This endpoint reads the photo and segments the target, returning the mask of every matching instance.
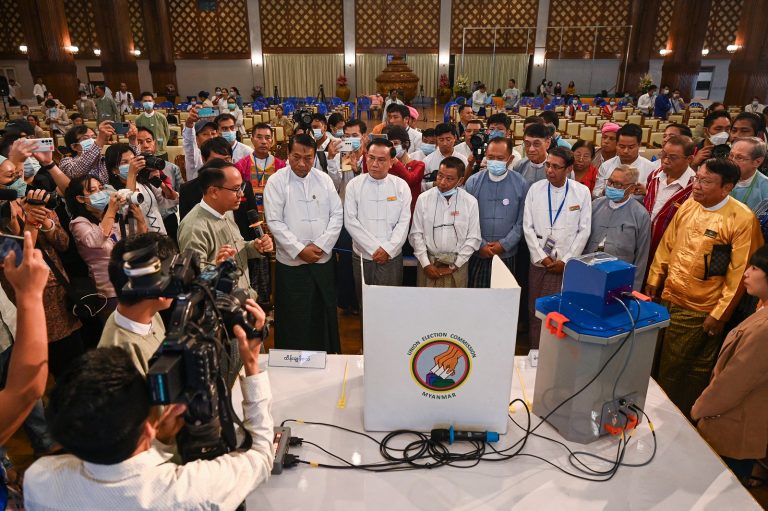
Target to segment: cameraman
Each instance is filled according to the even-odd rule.
[[[159,409],[150,407],[146,382],[123,349],[96,349],[82,357],[78,366],[60,381],[51,393],[49,418],[54,436],[70,454],[41,458],[26,471],[24,483],[25,504],[28,509],[93,509],[97,508],[144,509],[212,509],[233,510],[260,484],[268,479],[273,463],[273,421],[270,411],[272,397],[268,376],[258,368],[259,341],[247,339],[242,328],[235,325],[234,330],[246,376],[239,378],[243,396],[243,414],[245,427],[253,439],[253,445],[246,452],[232,452],[212,460],[198,461],[181,466],[169,463],[172,453],[168,446],[183,424],[184,405],[171,405],[160,414]],[[265,321],[264,313],[251,301],[245,307],[256,318],[255,327],[261,329]]]
[[[71,179],[85,175],[92,175],[104,184],[109,184],[109,174],[105,162],[105,157],[102,153],[102,149],[109,144],[110,139],[116,133],[111,121],[103,121],[98,126],[98,134],[94,133],[92,129],[85,125],[75,126],[69,129],[64,136],[64,142],[69,155],[63,157],[60,162],[61,170]],[[130,148],[136,155],[140,152],[136,142],[137,130],[132,122],[126,135]]]
[[[160,211],[166,231],[171,238],[175,240],[178,228],[178,219],[176,215],[178,208],[179,192],[184,181],[180,168],[173,163],[163,160],[157,162],[163,165],[162,169],[154,168],[149,171],[149,183],[156,197],[158,190],[164,199],[176,200],[177,204],[170,207],[161,207]],[[152,130],[141,127],[137,129],[137,140],[142,154],[154,155],[156,151],[156,143]]]
[[[123,239],[114,244],[110,257],[108,269],[109,278],[117,296],[117,307],[107,320],[98,347],[103,348],[115,346],[122,348],[128,353],[139,372],[144,376],[148,370],[150,359],[162,342],[165,336],[164,324],[159,312],[168,309],[174,300],[170,298],[129,298],[124,296],[123,289],[128,280],[124,270],[123,254],[156,244],[156,251],[149,256],[162,261],[170,260],[177,252],[175,243],[165,235],[152,232]]]

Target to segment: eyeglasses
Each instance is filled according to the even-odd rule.
[[[708,179],[702,179],[697,176],[693,176],[693,183],[697,183],[701,186],[711,186],[715,184],[716,184],[715,181]]]
[[[753,159],[747,156],[740,155],[738,154],[730,153],[729,155],[729,159],[735,162],[741,163],[743,162],[752,161]]]
[[[545,166],[546,168],[550,168],[558,171],[563,170],[567,167],[562,165],[557,165],[550,162],[545,162]]]
[[[610,179],[609,178],[606,182],[607,186],[618,189],[622,189],[622,190],[634,185],[634,183],[628,183],[626,184],[614,181]]]
[[[678,155],[670,155],[666,153],[662,152],[661,151],[659,159],[662,160],[666,159],[673,163],[683,158],[684,157],[682,157]]]
[[[214,185],[215,189],[216,188],[227,190],[234,193],[238,196],[243,196],[246,184],[244,181],[240,186],[233,188],[229,188],[221,186],[218,186]]]

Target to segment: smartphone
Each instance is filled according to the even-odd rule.
[[[119,135],[123,135],[127,134],[130,128],[130,123],[126,122],[111,122],[112,126],[115,130],[115,133]]]
[[[23,257],[23,250],[24,238],[19,236],[4,234],[0,234],[0,262],[3,261],[10,251],[14,251],[16,256],[16,266],[18,267],[22,263]]]
[[[214,112],[213,108],[207,107],[205,107],[200,109],[197,113],[200,118],[211,117],[215,115]]]
[[[339,149],[339,152],[343,153],[347,153],[354,152],[354,149],[352,143],[352,139],[350,138],[343,138]]]
[[[52,138],[36,138],[32,139],[29,139],[35,142],[35,144],[32,148],[32,152],[52,152],[54,149],[54,143]]]

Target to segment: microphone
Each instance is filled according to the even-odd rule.
[[[484,431],[486,432],[464,431],[455,431],[452,425],[449,429],[433,429],[431,432],[431,440],[442,442],[448,441],[449,445],[454,443],[456,441],[473,441],[494,443],[499,441],[499,434],[496,432]]]
[[[247,217],[250,225],[249,226],[253,231],[253,233],[256,237],[256,239],[261,239],[265,234],[262,227],[259,213],[255,210],[247,210]]]

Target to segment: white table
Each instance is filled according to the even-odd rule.
[[[583,481],[565,475],[541,461],[528,457],[520,457],[504,462],[484,462],[470,470],[444,466],[438,469],[388,473],[372,473],[354,470],[343,471],[299,465],[273,477],[247,498],[248,509],[284,511],[378,509],[392,511],[419,509],[428,510],[532,509],[542,511],[550,509],[598,510],[697,509],[760,510],[759,506],[652,379],[645,407],[658,436],[658,451],[651,465],[640,468],[622,467],[611,481],[603,483]],[[268,368],[274,397],[272,411],[276,425],[285,419],[327,422],[362,431],[363,393],[363,356],[330,356],[325,370],[282,368]],[[324,427],[291,423],[292,434],[314,442],[347,459],[359,458],[361,463],[381,462],[377,445],[358,436]],[[563,448],[545,440],[531,437],[523,452],[542,456],[573,472]],[[627,449],[624,462],[631,463],[647,460],[652,448],[652,436],[644,420]],[[535,372],[524,357],[517,357],[512,393],[512,398],[523,397],[520,382],[522,376],[527,398],[532,400]],[[586,446],[565,442],[573,449],[597,453],[615,459],[617,439],[604,438]],[[303,459],[334,464],[339,463],[310,445],[291,450]],[[507,435],[502,436],[497,448],[509,446],[523,435],[512,423]],[[346,408],[337,407],[347,362]],[[554,429],[545,423],[536,433],[562,440]],[[518,404],[514,414],[516,420],[524,425],[525,413]],[[239,403],[239,388],[236,384],[235,403]],[[374,433],[380,440],[384,434]]]

